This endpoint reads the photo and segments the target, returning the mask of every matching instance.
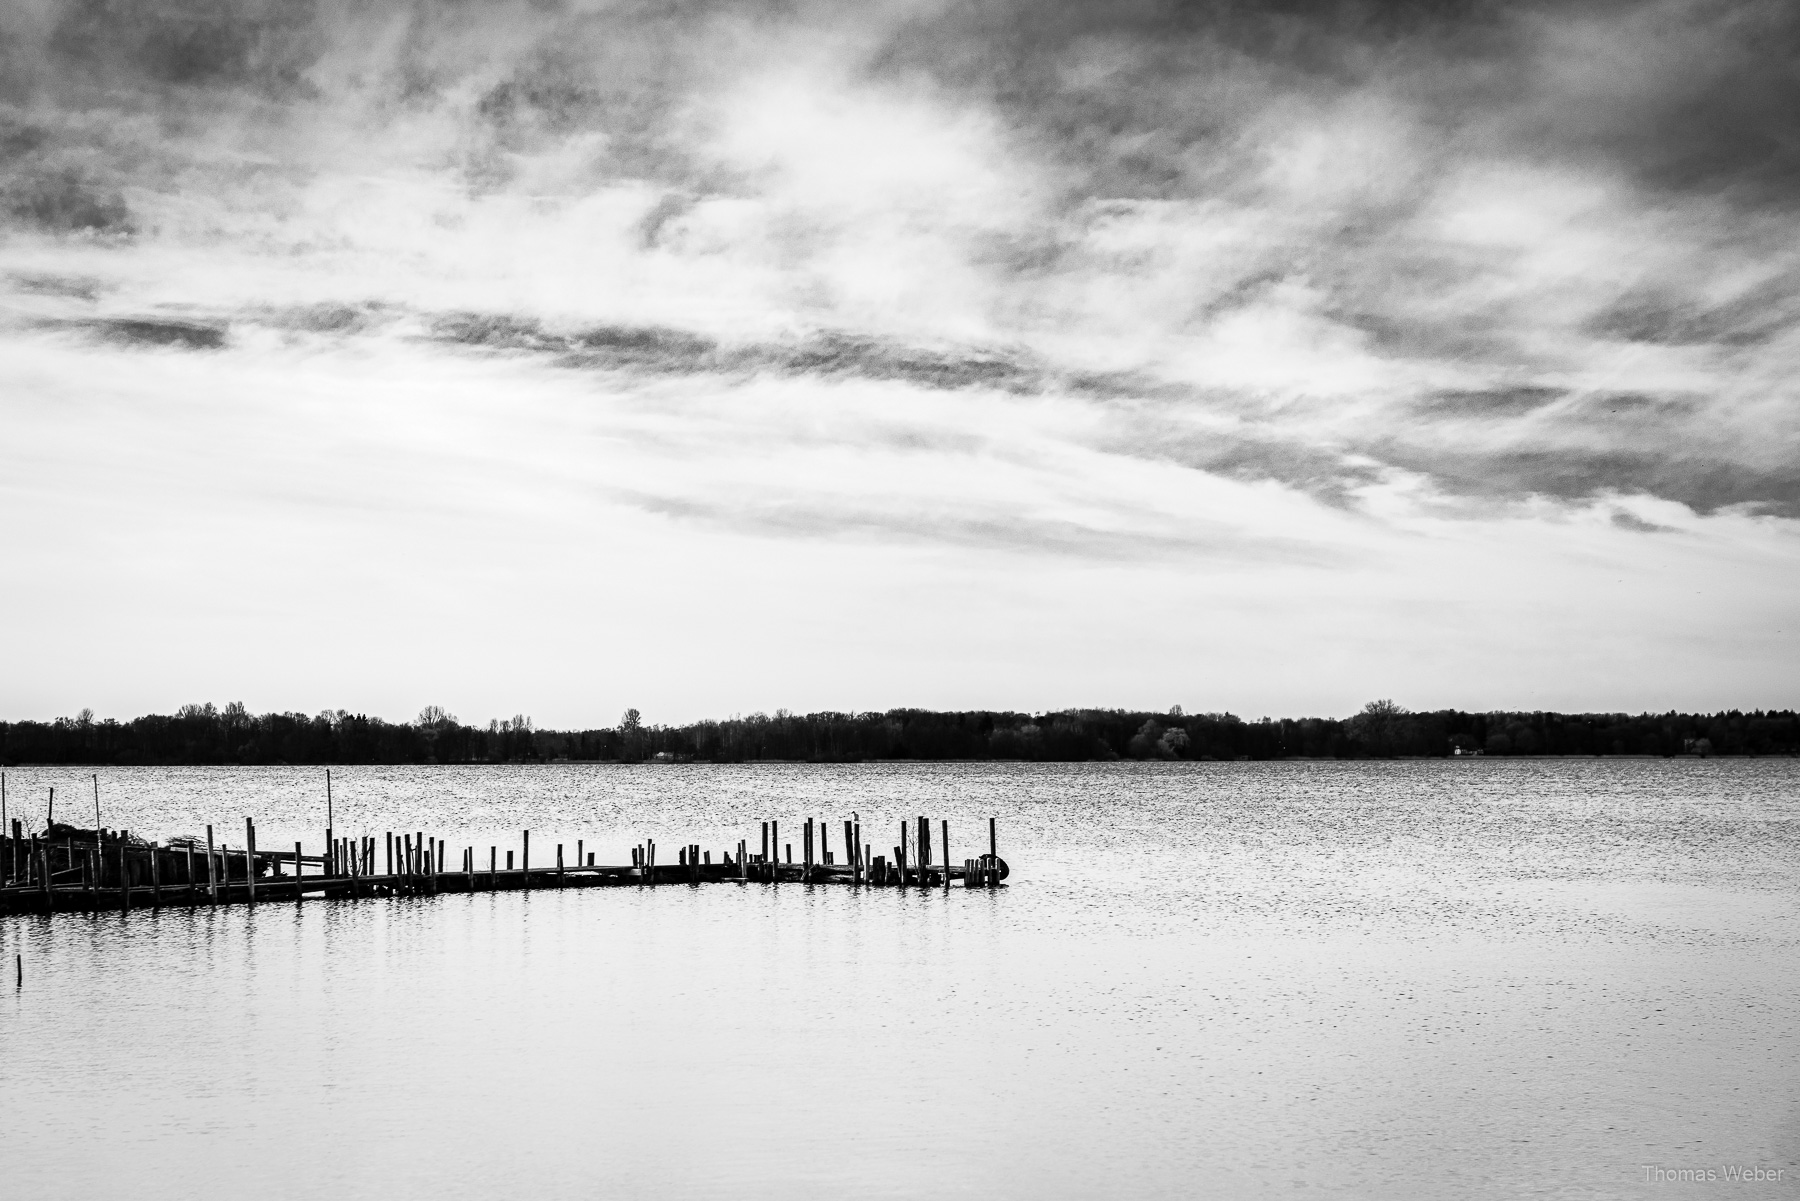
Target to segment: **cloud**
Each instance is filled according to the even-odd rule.
[[[0,186],[12,301],[21,313],[124,343],[220,352],[270,330],[319,349],[402,333],[446,354],[542,362],[620,381],[800,379],[880,382],[984,405],[1036,395],[1086,407],[1055,435],[1074,449],[1244,482],[1272,482],[1340,511],[1403,479],[1446,501],[1548,499],[1574,506],[1634,493],[1694,507],[1793,515],[1800,285],[1791,136],[1793,14],[1767,3],[1322,5],[808,3],[351,5],[71,0],[14,9],[0,116]]]

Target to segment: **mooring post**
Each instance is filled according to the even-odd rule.
[[[565,884],[563,844],[558,843],[556,847],[557,881],[557,888],[562,888]]]
[[[217,874],[214,862],[214,836],[212,824],[207,824],[206,829],[207,847],[208,883],[209,900],[212,905],[217,905]]]
[[[522,864],[524,888],[530,890],[529,843],[529,830],[524,830],[523,835],[521,866]]]
[[[160,864],[161,852],[159,844],[152,842],[150,846],[150,869],[153,909],[160,908],[161,893],[160,880]]]
[[[253,820],[246,816],[245,821],[247,848],[246,855],[248,898],[250,904],[254,904],[256,900],[255,882],[256,850],[256,841]]]
[[[324,846],[325,854],[324,875],[331,876],[336,874],[333,859],[333,835],[335,827],[333,805],[332,778],[331,770],[326,768],[327,801],[327,821]]]
[[[497,889],[497,846],[491,844],[490,849],[490,891]]]
[[[941,824],[941,838],[942,856],[944,867],[944,889],[947,893],[951,886],[951,871],[950,844],[947,819],[942,819]]]

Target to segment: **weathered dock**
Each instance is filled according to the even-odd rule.
[[[674,847],[673,858],[652,839],[631,846],[629,863],[599,864],[581,839],[570,856],[559,842],[543,864],[533,865],[530,830],[522,831],[517,848],[468,846],[455,848],[425,831],[387,832],[382,836],[339,837],[328,827],[319,854],[307,854],[299,841],[284,849],[260,849],[253,820],[245,818],[242,844],[229,848],[208,825],[204,836],[151,842],[122,831],[50,823],[41,833],[25,831],[17,818],[0,838],[0,913],[119,910],[305,900],[309,898],[372,898],[484,891],[718,883],[840,885],[877,888],[1000,888],[1010,871],[997,852],[996,822],[989,818],[983,853],[951,863],[949,823],[920,817],[902,821],[891,855],[874,855],[857,817],[843,822],[842,853],[832,851],[829,823],[807,818],[800,823],[800,854],[781,840],[779,821],[764,821],[756,848],[746,839],[716,853],[696,842]]]

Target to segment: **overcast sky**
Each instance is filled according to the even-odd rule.
[[[1793,4],[536,3],[9,0],[0,19],[0,718],[133,714],[240,698],[254,710],[348,708],[401,719],[434,702],[470,721],[527,712],[544,725],[612,724],[627,704],[657,722],[767,709],[1121,706],[1340,715],[1377,696],[1421,707],[1603,709],[1795,706],[1800,675],[1800,74]]]

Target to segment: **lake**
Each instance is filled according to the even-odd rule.
[[[852,810],[879,855],[916,814],[949,821],[955,860],[983,851],[990,814],[1013,875],[997,892],[720,883],[0,918],[6,965],[24,955],[24,987],[5,981],[0,1173],[8,1197],[263,1195],[585,1198],[656,1192],[675,1197],[1587,1197],[1788,1196],[1800,1189],[1800,760],[1488,760],[1174,764],[552,765],[332,769],[337,832],[421,831],[503,856],[529,827],[535,865],[576,842],[617,864],[644,838],[723,851],[773,817],[798,850],[800,820],[827,818],[833,849]],[[91,823],[95,769],[106,824],[159,839],[205,829],[237,847],[248,815],[264,848],[323,838],[323,769],[275,768],[8,769],[9,808],[40,826],[50,785],[62,819]],[[1733,1166],[1785,1171],[1773,1183],[1668,1183],[1653,1171]]]

